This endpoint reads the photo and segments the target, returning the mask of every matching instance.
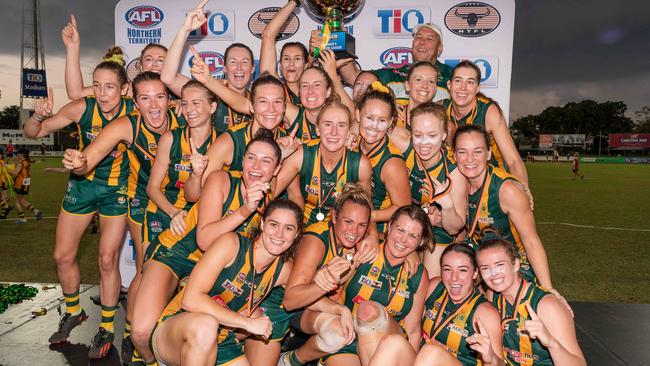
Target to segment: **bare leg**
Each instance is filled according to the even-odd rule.
[[[435,343],[427,343],[422,347],[418,353],[413,366],[438,366],[436,365],[444,366],[448,365],[457,366],[462,366],[459,360],[441,346]]]
[[[266,342],[252,337],[250,337],[245,340],[245,351],[246,357],[252,366],[275,366],[277,365],[281,350],[281,343],[278,341],[272,341]]]
[[[402,335],[394,334],[389,334],[384,336],[377,346],[374,354],[367,364],[362,361],[362,365],[366,366],[381,366],[385,365],[406,366],[412,366],[416,355],[411,345]]]
[[[327,366],[361,366],[359,358],[356,354],[338,354],[329,358],[328,358],[325,364]]]
[[[344,339],[339,316],[332,314],[313,311],[305,310],[301,319],[300,327],[302,331],[308,334],[313,334],[303,346],[296,350],[296,357],[303,363],[315,360],[337,351],[345,345],[345,339]]]
[[[100,235],[99,250],[100,288],[100,296],[102,305],[107,306],[116,306],[118,299],[120,290],[121,280],[119,270],[119,254],[121,246],[123,242],[126,228],[126,215],[112,217],[100,216],[100,225],[102,229]]]
[[[176,289],[178,281],[166,266],[154,261],[148,261],[143,267],[142,279],[135,298],[133,313],[131,338],[135,348],[146,362],[153,361],[154,357],[149,348],[149,338],[156,322]]]
[[[79,266],[76,259],[79,243],[85,229],[91,221],[93,214],[81,215],[73,215],[64,211],[60,211],[56,229],[55,244],[53,255],[53,259],[56,265],[58,277],[62,287],[63,293],[71,294],[79,291],[80,277],[80,273]]]
[[[217,352],[218,321],[213,317],[206,314],[185,312],[172,317],[159,325],[156,330],[153,336],[153,343],[159,360],[169,366],[178,365],[200,365],[211,366],[215,364]]]
[[[142,245],[141,225],[131,221],[132,220],[127,220],[129,232],[133,243],[136,255],[136,273],[130,284],[127,297],[126,320],[130,321],[132,318],[135,299],[142,276],[142,268],[144,252]]]
[[[391,316],[389,316],[384,307],[373,301],[366,301],[359,305],[355,314],[355,330],[357,333],[358,343],[357,352],[362,365],[368,365],[378,348],[381,341],[387,335],[394,334],[402,337],[400,327]]]

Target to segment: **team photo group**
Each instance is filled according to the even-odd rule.
[[[137,268],[125,302],[126,323],[120,354],[125,365],[329,365],[585,365],[569,304],[554,287],[547,256],[534,221],[535,194],[528,186],[528,176],[499,103],[481,93],[481,65],[462,59],[453,67],[439,61],[444,41],[441,25],[426,21],[412,28],[411,63],[395,68],[370,69],[349,52],[335,52],[326,47],[329,39],[346,36],[341,17],[359,1],[338,1],[339,7],[322,8],[327,22],[308,39],[280,44],[276,41],[293,14],[320,1],[290,0],[267,21],[261,33],[261,47],[232,42],[223,52],[223,78],[213,78],[211,62],[188,41],[209,22],[204,1],[179,16],[184,19],[170,44],[143,43],[134,74],[121,47],[111,47],[84,84],[80,63],[82,48],[74,15],[60,33],[66,52],[65,86],[70,101],[55,110],[53,93],[35,103],[35,112],[24,126],[24,137],[41,138],[75,123],[79,133],[78,148],[65,150],[62,167],[70,176],[57,221],[53,256],[66,307],[58,324],[51,324],[50,344],[62,343],[89,317],[102,317],[98,331],[90,342],[89,359],[104,358],[114,345],[121,284],[118,256],[127,230],[134,244]],[[80,306],[80,267],[76,260],[82,235],[97,213],[99,217],[99,260],[101,313]],[[189,54],[191,72],[180,73]]]

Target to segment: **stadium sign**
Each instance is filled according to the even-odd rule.
[[[650,149],[650,134],[609,134],[609,146],[615,148],[620,148],[633,150],[636,149],[641,150],[646,149]]]
[[[23,69],[22,76],[22,97],[41,98],[46,98],[48,93],[47,88],[46,75],[45,70]]]
[[[541,134],[539,137],[539,149],[550,149],[554,147],[583,147],[585,143],[585,134]]]

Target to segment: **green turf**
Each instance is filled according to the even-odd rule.
[[[650,230],[647,209],[650,204],[650,165],[583,164],[585,181],[571,181],[570,165],[566,164],[535,163],[527,165],[531,188],[535,197],[535,212],[539,232],[547,251],[555,287],[570,300],[609,302],[650,303],[650,292],[646,290],[650,279],[650,232],[611,230],[573,227],[547,223],[551,222]],[[26,282],[57,282],[56,271],[51,259],[56,220],[47,219],[37,223],[30,220],[28,224],[18,225],[12,222],[0,222],[0,255],[4,259],[0,269],[0,280]],[[67,175],[58,173],[43,173],[45,166],[60,166],[60,159],[51,159],[33,165],[31,201],[43,211],[46,217],[56,216],[66,185]],[[79,257],[83,283],[98,283],[97,254],[98,236],[87,232],[80,246]]]

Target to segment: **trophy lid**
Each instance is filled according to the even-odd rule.
[[[343,22],[350,22],[358,13],[364,3],[364,0],[302,0],[305,6],[305,10],[313,17],[321,22],[325,22],[327,18],[327,8],[338,8],[343,15]]]

